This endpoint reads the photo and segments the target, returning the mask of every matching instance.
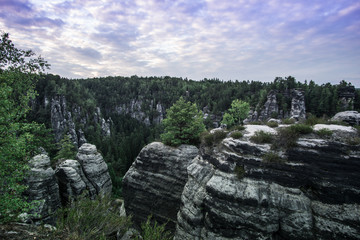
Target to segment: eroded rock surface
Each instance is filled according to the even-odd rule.
[[[335,115],[332,119],[332,120],[337,121],[342,121],[347,123],[351,125],[360,125],[360,113],[356,111],[343,111],[345,112],[340,112]]]
[[[51,214],[55,212],[61,205],[59,193],[59,188],[55,177],[55,173],[50,165],[50,161],[49,157],[45,154],[40,154],[35,156],[29,161],[29,165],[30,169],[26,178],[25,181],[28,188],[24,193],[30,201],[35,200],[39,203],[33,212],[33,216],[31,218],[33,221],[44,220],[45,222],[50,221],[51,223]]]
[[[196,147],[188,145],[182,145],[176,148],[167,146],[159,142],[155,142],[144,147],[129,170],[126,174],[123,180],[123,191],[126,213],[133,216],[132,220],[139,226],[141,222],[145,222],[148,216],[152,215],[155,220],[161,223],[168,222],[167,227],[173,230],[175,229],[176,219],[177,213],[180,207],[180,197],[187,179],[187,167],[194,157],[199,153]]]
[[[269,144],[256,144],[246,141],[229,138],[223,140],[222,144],[215,149],[202,149],[201,153],[188,167],[188,179],[181,197],[182,206],[178,214],[178,222],[175,239],[306,239],[360,239],[360,217],[358,213],[360,209],[360,178],[357,177],[360,170],[360,146],[352,146],[337,142],[320,139],[310,139],[305,137],[298,140],[298,146],[283,153],[288,161],[284,163],[264,163],[262,156],[271,150]]]

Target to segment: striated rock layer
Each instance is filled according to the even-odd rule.
[[[187,179],[187,167],[194,157],[198,155],[198,148],[188,145],[182,145],[177,148],[167,146],[159,142],[155,142],[148,145],[142,149],[135,161],[124,177],[123,182],[123,191],[126,213],[133,216],[132,220],[139,226],[141,222],[145,221],[150,214],[155,220],[161,223],[168,222],[167,228],[174,230],[178,211],[180,207],[180,197]]]
[[[271,150],[269,144],[256,144],[246,141],[227,138],[216,148],[210,149],[202,149],[200,155],[194,159],[188,167],[188,179],[181,197],[182,204],[178,215],[175,239],[289,239],[360,239],[360,179],[358,175],[360,168],[360,146],[352,146],[337,142],[307,137],[298,140],[297,147],[283,153],[279,153],[286,162],[264,162],[263,155]]]

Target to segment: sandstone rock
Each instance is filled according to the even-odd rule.
[[[292,98],[291,103],[291,107],[290,118],[293,118],[297,120],[297,121],[306,119],[305,97],[305,95],[303,91],[295,89],[294,88],[291,92],[291,96]]]
[[[161,223],[168,222],[167,227],[172,230],[175,230],[176,216],[180,206],[180,197],[187,179],[187,173],[186,168],[193,158],[199,153],[196,147],[188,145],[182,145],[176,148],[167,146],[159,142],[155,142],[148,145],[142,149],[135,161],[124,177],[123,182],[123,191],[125,207],[127,215],[133,215],[132,219],[138,226],[147,219],[148,215],[152,215],[155,220]]]
[[[77,155],[77,160],[66,160],[59,164],[56,169],[56,175],[58,179],[61,198],[64,205],[72,198],[75,198],[80,195],[86,190],[88,191],[88,195],[92,198],[99,194],[111,194],[112,184],[106,163],[104,161],[100,153],[98,153],[95,145],[88,144],[86,143],[81,146]]]
[[[276,93],[275,91],[271,91],[268,93],[267,100],[263,106],[263,110],[260,113],[259,120],[265,120],[271,117],[273,113],[277,115],[279,112],[279,107],[277,102]]]
[[[335,115],[332,119],[334,121],[342,121],[347,123],[351,125],[360,125],[360,113],[356,111],[343,111],[345,112],[340,112]]]
[[[48,156],[44,154],[34,156],[29,162],[30,169],[25,179],[26,184],[28,187],[24,194],[27,196],[29,201],[35,200],[39,203],[32,213],[30,217],[33,221],[43,220],[45,222],[52,222],[52,214],[60,207],[61,203],[60,204],[59,188],[55,177],[55,173],[50,164],[50,160]]]

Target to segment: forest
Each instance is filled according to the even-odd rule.
[[[32,109],[27,117],[27,121],[45,124],[47,129],[51,129],[51,103],[44,104],[57,96],[66,96],[68,110],[80,109],[80,116],[74,118],[76,130],[82,129],[88,142],[95,144],[108,164],[114,187],[114,195],[121,196],[121,184],[122,178],[142,148],[147,144],[158,139],[163,130],[162,124],[158,124],[154,121],[160,113],[156,109],[156,104],[160,103],[164,110],[168,109],[181,97],[197,105],[198,109],[206,111],[221,118],[222,114],[229,108],[233,100],[238,99],[248,103],[253,110],[259,110],[267,99],[267,95],[271,90],[276,91],[279,108],[284,111],[289,111],[292,101],[283,93],[290,89],[298,89],[304,91],[306,110],[307,114],[325,118],[331,117],[342,110],[338,94],[342,89],[352,85],[342,79],[336,86],[329,83],[320,85],[312,81],[299,82],[293,76],[283,77],[276,77],[273,82],[250,81],[222,81],[218,79],[205,79],[198,81],[167,76],[163,77],[141,77],[137,76],[125,77],[121,76],[85,79],[67,79],[51,73],[40,77],[36,84],[37,97],[32,103]],[[85,124],[82,120],[85,115],[89,120],[97,108],[100,108],[104,119],[111,119],[110,136],[106,136],[102,133],[100,124],[91,120]],[[146,122],[133,118],[125,111],[121,113],[117,110],[120,106],[130,106],[135,101],[141,104],[140,113],[150,121]],[[63,146],[49,143],[46,149],[53,158]],[[354,110],[360,111],[360,89],[355,89],[355,97],[352,104]],[[204,120],[208,129],[213,127],[209,118]]]

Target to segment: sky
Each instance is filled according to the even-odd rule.
[[[79,78],[117,76],[164,76],[181,77],[196,80],[207,78],[217,78],[221,80],[237,80],[272,81],[277,77],[294,76],[298,81],[313,80],[319,84],[328,83],[336,84],[344,80],[360,88],[360,0],[69,0],[0,0],[0,30],[10,33],[10,37],[18,48],[31,49],[46,59],[51,65],[50,73],[69,78]]]

